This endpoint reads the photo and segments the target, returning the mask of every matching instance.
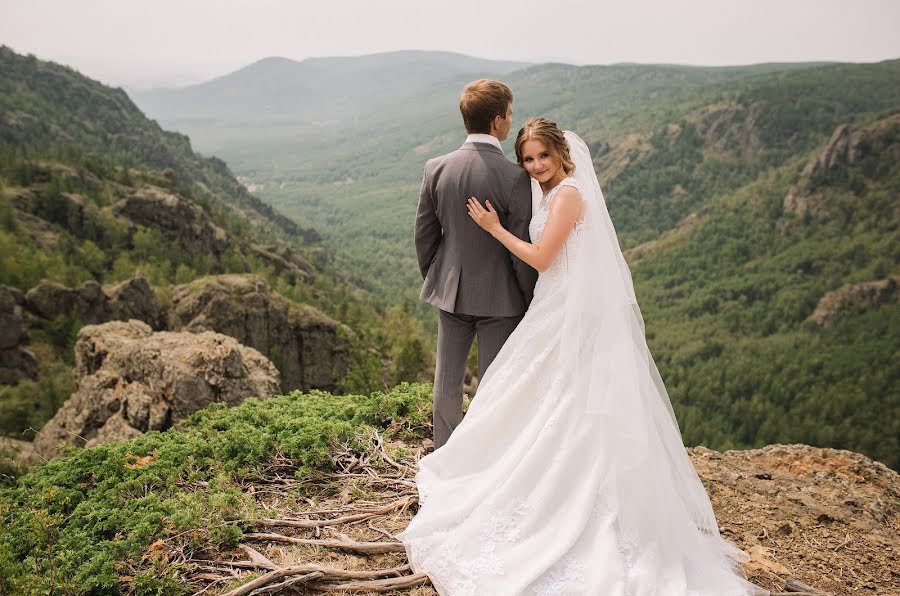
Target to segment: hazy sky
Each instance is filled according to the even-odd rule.
[[[226,73],[266,56],[283,56],[299,60],[313,56],[356,55],[403,49],[448,50],[481,57],[530,61],[556,60],[580,64],[604,64],[624,62],[716,65],[825,60],[868,62],[900,57],[900,0],[621,0],[615,3],[602,0],[327,0],[315,2],[300,0],[79,0],[0,0],[0,42],[20,52],[71,65],[87,75],[115,85],[142,86],[196,82]]]

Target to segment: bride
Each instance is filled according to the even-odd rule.
[[[488,199],[486,209],[473,197],[468,204],[470,217],[518,257],[541,272],[529,310],[488,369],[466,415],[444,446],[420,459],[416,479],[421,508],[400,536],[414,571],[426,573],[442,596],[475,596],[572,594],[658,596],[693,595],[717,596],[769,594],[746,580],[739,563],[748,556],[721,537],[709,499],[686,453],[669,399],[647,347],[629,270],[623,257],[584,141],[545,118],[532,118],[520,130],[514,146],[518,161],[544,191],[531,219],[529,244],[503,229]]]

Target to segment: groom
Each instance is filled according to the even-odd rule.
[[[426,164],[415,221],[415,244],[418,262],[424,281],[420,298],[439,309],[439,320],[434,392],[433,428],[435,449],[443,446],[463,417],[462,407],[463,385],[467,358],[474,336],[478,337],[478,369],[481,377],[521,319],[533,295],[537,272],[507,251],[502,244],[483,232],[469,216],[466,207],[468,198],[490,199],[504,227],[520,238],[528,241],[528,228],[531,217],[531,183],[526,171],[505,158],[500,143],[507,138],[512,124],[512,93],[506,85],[494,80],[478,80],[466,85],[460,99],[460,109],[468,136],[464,144],[454,152],[431,159]]]

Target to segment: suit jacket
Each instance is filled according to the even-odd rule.
[[[488,198],[498,214],[501,224],[519,238],[529,241],[528,227],[531,219],[531,181],[526,171],[505,158],[501,150],[490,144],[466,142],[459,150],[427,161],[418,203],[415,226],[415,245],[418,262],[424,281],[420,297],[426,302],[448,312],[478,316],[516,316],[524,313],[532,298],[538,272],[512,254],[499,242],[477,225],[468,214],[466,205],[469,197],[474,196],[483,202]]]

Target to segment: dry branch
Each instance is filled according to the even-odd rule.
[[[293,577],[281,582],[256,589],[251,594],[251,596],[255,596],[260,594],[273,593],[279,592],[288,587],[311,582],[322,575],[318,572],[314,572],[312,573]]]
[[[258,551],[245,544],[239,544],[238,547],[246,552],[250,558],[251,562],[261,568],[272,570],[278,569],[278,566]]]
[[[274,587],[272,583],[287,577],[300,576],[304,578],[303,584],[316,580],[314,587],[320,590],[333,591],[338,586],[351,586],[339,589],[357,591],[355,590],[386,591],[420,585],[428,578],[423,574],[375,579],[387,575],[399,575],[409,570],[409,565],[374,571],[352,571],[323,567],[314,563],[282,567],[265,574],[221,596],[244,596],[254,593],[262,593]],[[354,581],[341,584],[326,583],[330,580],[368,580],[370,581]],[[291,580],[291,585],[301,583],[299,579]],[[284,587],[288,582],[284,582],[277,587]]]
[[[303,575],[307,580],[318,579],[324,575],[319,569],[307,569],[316,566],[304,565],[287,567],[274,570],[247,583],[223,595],[224,596],[245,596],[252,593],[258,589],[268,585],[275,581],[284,577],[299,575]]]
[[[343,591],[356,592],[360,591],[371,592],[386,592],[425,585],[429,580],[426,574],[419,573],[401,578],[394,578],[370,581],[351,582],[339,584],[326,584],[324,585],[316,584],[312,586],[318,589],[328,591]]]
[[[282,542],[294,544],[313,545],[361,554],[381,554],[397,552],[405,552],[405,548],[401,542],[364,542],[333,540],[301,539],[274,533],[246,533],[245,538],[265,541]]]
[[[390,503],[378,509],[365,511],[355,514],[340,517],[332,519],[316,520],[300,520],[277,518],[268,518],[257,521],[257,525],[268,527],[289,527],[309,529],[319,527],[337,525],[358,521],[365,520],[372,517],[385,514],[399,509],[403,510],[416,500],[415,497],[407,496]]]

